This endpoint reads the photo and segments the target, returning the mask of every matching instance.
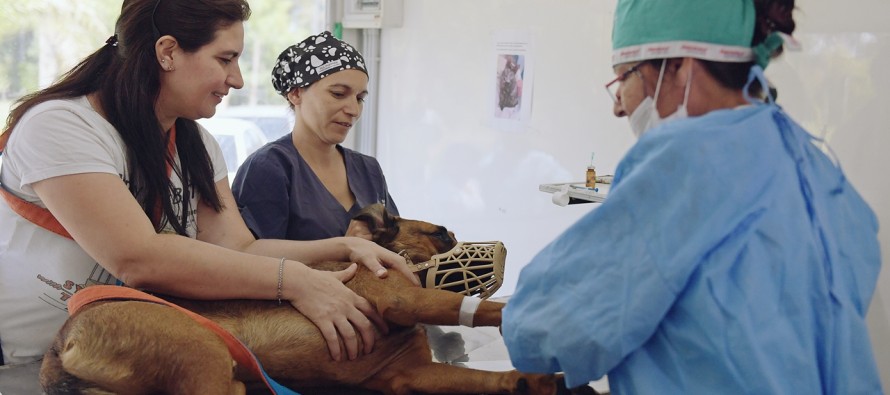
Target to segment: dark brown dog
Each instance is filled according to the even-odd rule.
[[[372,303],[392,328],[389,334],[376,342],[374,352],[351,361],[336,362],[331,359],[326,343],[315,325],[290,305],[279,305],[275,302],[243,300],[211,302],[164,298],[213,320],[240,339],[255,353],[270,377],[297,389],[338,386],[372,389],[389,394],[427,393],[432,394],[555,394],[564,389],[561,378],[553,375],[524,374],[519,372],[486,372],[433,362],[424,329],[416,324],[456,325],[463,296],[452,292],[414,287],[401,274],[379,279],[363,268],[347,283],[348,287]],[[88,393],[93,394],[243,394],[251,379],[237,368],[221,340],[206,328],[170,307],[139,301],[93,302],[68,319],[45,356],[40,374],[41,385],[48,394]],[[359,215],[358,219],[366,222],[376,242],[394,251],[405,251],[414,262],[425,262],[433,255],[449,251],[455,244],[453,234],[440,226],[388,215],[378,204]],[[482,326],[500,325],[502,304],[483,300],[474,317],[474,324]],[[344,268],[349,263],[329,263],[322,268],[332,270]]]

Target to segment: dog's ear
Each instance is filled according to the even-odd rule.
[[[376,230],[372,232],[372,241],[388,249],[393,250],[391,244],[396,238],[400,230],[399,229],[398,225],[394,225],[394,226],[382,228]]]
[[[394,224],[395,218],[387,212],[384,205],[379,203],[375,203],[364,207],[357,215],[353,217],[353,220],[364,222],[367,226],[368,230],[373,233],[378,229],[390,227]]]
[[[372,240],[377,243],[384,246],[388,243],[394,240],[399,230],[397,223],[398,217],[392,215],[387,212],[384,205],[379,203],[377,203],[364,207],[360,213],[353,217],[353,221],[360,221],[366,224],[372,236]]]

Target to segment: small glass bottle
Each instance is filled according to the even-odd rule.
[[[594,159],[595,153],[591,153],[590,163],[587,168],[586,175],[586,182],[585,187],[593,189],[596,185],[596,172],[594,164]]]

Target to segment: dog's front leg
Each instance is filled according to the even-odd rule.
[[[359,270],[351,281],[346,283],[349,288],[372,303],[387,321],[402,326],[409,326],[419,323],[437,325],[459,325],[461,306],[465,299],[464,295],[449,291],[423,288],[412,285],[403,276],[394,273],[383,279],[378,278],[368,270]],[[472,318],[472,326],[499,326],[501,322],[501,311],[506,304],[488,301],[481,301],[473,296],[471,300],[480,302]]]
[[[377,375],[368,383],[368,387],[383,392],[388,395],[406,395],[419,393],[428,394],[511,394],[534,395],[559,395],[568,394],[561,377],[553,375],[526,374],[515,371],[499,372],[483,371],[436,363],[416,363],[409,366],[400,366],[389,368]]]
[[[499,326],[501,322],[503,303],[480,300],[474,297],[466,297],[462,294],[446,291],[407,286],[382,290],[378,292],[361,292],[362,296],[366,298],[374,305],[387,321],[400,325],[408,326],[418,323],[438,325],[493,326]],[[466,298],[473,303],[469,303],[464,306],[464,323],[461,322],[461,308]],[[383,283],[393,279],[387,279],[376,283]],[[468,306],[476,311],[467,311]]]

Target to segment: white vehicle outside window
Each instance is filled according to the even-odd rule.
[[[216,117],[208,119],[197,120],[219,143],[223,153],[228,171],[228,180],[231,185],[238,167],[252,153],[267,143],[268,141],[263,132],[254,122],[233,118]]]

